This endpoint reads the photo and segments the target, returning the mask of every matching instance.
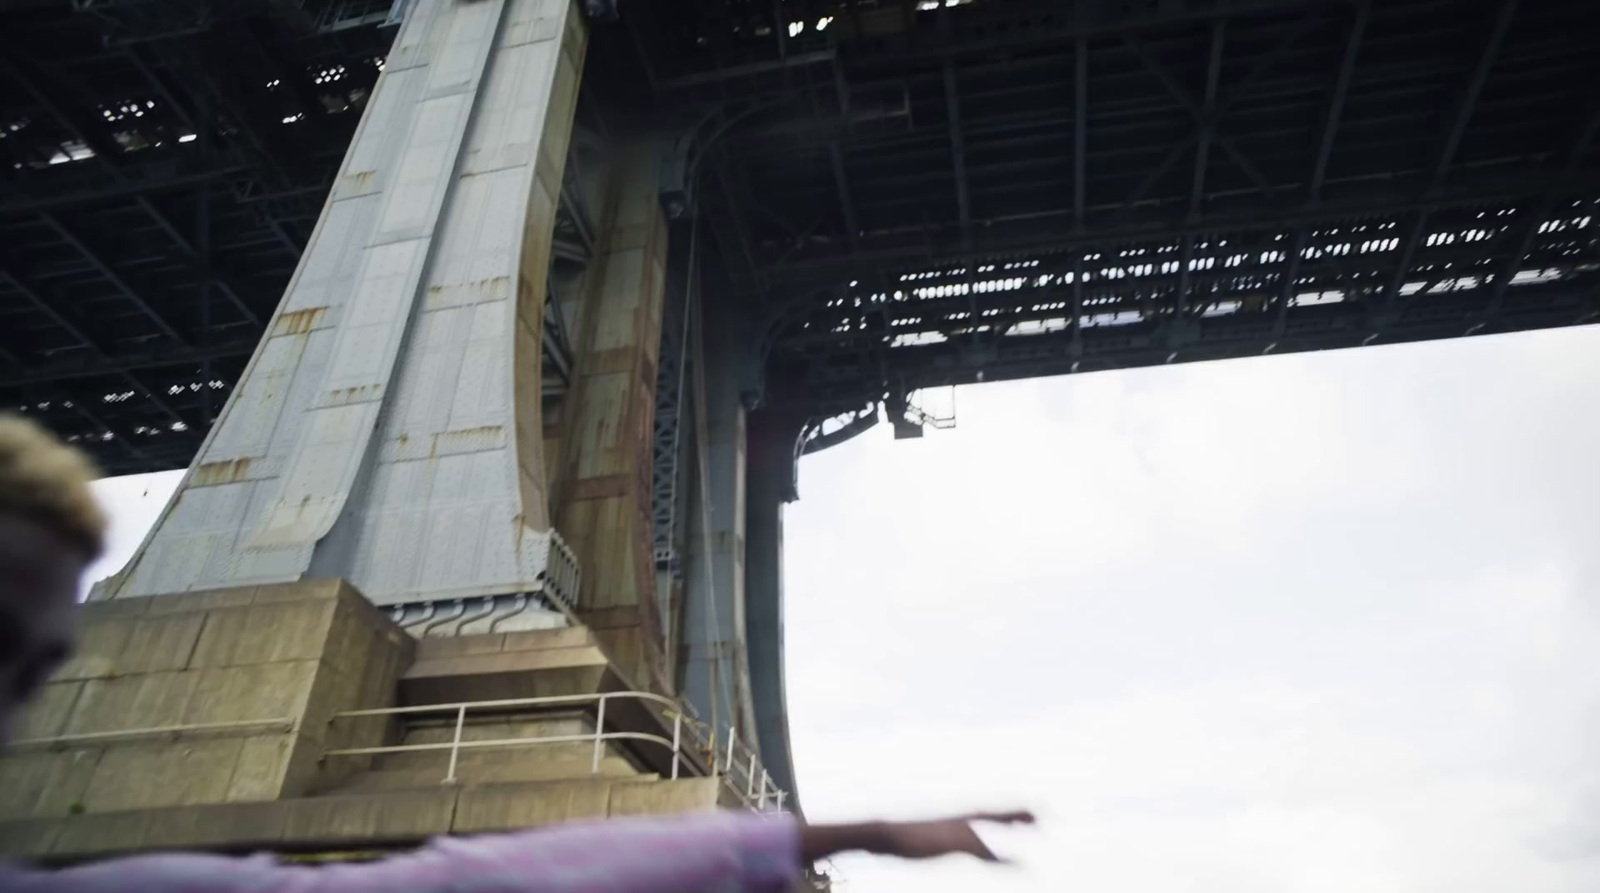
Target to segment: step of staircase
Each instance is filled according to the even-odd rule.
[[[501,763],[457,764],[456,783],[470,785],[588,780],[598,778],[627,779],[642,781],[658,780],[656,775],[641,775],[626,758],[602,757],[599,773],[592,773],[593,763],[587,759],[545,760],[530,756],[526,750]],[[331,794],[386,791],[436,787],[446,783],[447,761],[441,759],[437,765],[427,767],[389,768],[372,770],[355,775],[327,793]]]

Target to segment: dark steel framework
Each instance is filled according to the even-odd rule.
[[[700,20],[667,3],[633,19],[656,95],[750,110],[712,151],[719,167],[704,196],[730,289],[760,304],[769,322],[768,370],[771,399],[821,418],[858,418],[921,388],[980,381],[1579,324],[1597,317],[1596,260],[1600,59],[1591,3],[1556,0],[1037,2],[918,3],[700,4]],[[745,17],[708,42],[703,35],[737,8]],[[644,43],[650,33],[675,35],[676,43]]]
[[[708,311],[734,306],[762,323],[770,404],[817,419],[859,417],[923,388],[978,381],[1577,324],[1595,319],[1600,58],[1589,0],[940,0],[638,0],[622,4],[617,24],[595,24],[584,102],[616,118],[647,109],[668,127],[711,126],[697,145],[693,196]],[[113,473],[184,464],[249,357],[309,235],[404,3],[387,0],[25,0],[0,10],[0,406],[24,408],[91,449]],[[586,213],[569,201],[558,229],[557,263],[583,263],[592,237]],[[564,332],[552,331],[550,380],[565,378]]]
[[[0,6],[0,407],[31,413],[90,450],[110,473],[156,470],[187,464],[245,366],[293,273],[408,2],[404,0],[232,0],[222,3],[176,0],[29,0]],[[558,216],[552,277],[587,263],[593,229],[579,190],[568,182]],[[546,316],[546,392],[563,391],[570,366],[570,340],[554,307]]]

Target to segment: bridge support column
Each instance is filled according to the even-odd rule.
[[[704,721],[713,723],[720,736],[732,727],[749,743],[757,741],[744,634],[746,599],[747,453],[747,413],[744,394],[752,388],[756,361],[746,353],[749,340],[736,311],[715,314],[702,338],[706,429],[705,463],[708,480],[692,491],[687,592],[683,629],[684,694]]]
[[[572,545],[585,576],[578,614],[598,635],[633,683],[670,692],[655,590],[651,488],[654,403],[667,252],[667,225],[660,206],[657,170],[660,146],[643,140],[620,152],[611,177],[609,208],[593,269],[573,391],[567,399],[573,402],[564,450],[567,454],[557,524]]]
[[[452,632],[515,628],[528,620],[530,603],[570,599],[578,584],[569,553],[551,528],[542,428],[542,331],[552,237],[585,54],[587,30],[574,4],[562,0],[419,0],[409,10],[301,262],[250,364],[176,494],[126,570],[94,593],[97,600],[343,577],[377,604],[462,619]]]
[[[78,656],[54,676],[23,725],[26,739],[0,757],[0,854],[71,861],[118,851],[174,847],[360,850],[581,817],[773,804],[715,775],[697,729],[676,724],[674,703],[618,689],[666,686],[653,597],[650,460],[665,241],[651,146],[622,152],[594,276],[563,448],[560,516],[581,551],[583,575],[551,526],[541,377],[544,312],[553,233],[587,33],[572,0],[416,0],[410,9],[299,268],[254,357],[178,490],[125,572],[95,591]],[[596,733],[621,731],[681,743],[676,753]],[[394,712],[393,704],[443,705],[443,715]],[[568,625],[573,610],[599,630]]]
[[[796,469],[798,441],[805,419],[763,408],[749,417],[748,450],[747,537],[745,591],[747,607],[744,625],[745,640],[751,655],[749,671],[761,757],[774,781],[798,802],[789,737],[784,676],[783,585],[782,561],[784,504],[796,499]]]

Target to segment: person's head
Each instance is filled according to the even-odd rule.
[[[106,521],[88,485],[96,474],[87,457],[29,420],[0,414],[0,740],[4,739],[17,712],[72,649],[77,596],[81,575],[102,552]]]

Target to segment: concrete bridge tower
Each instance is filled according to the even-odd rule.
[[[168,846],[362,852],[414,843],[436,833],[488,831],[588,816],[717,808],[793,808],[777,658],[751,683],[745,629],[777,636],[776,599],[747,617],[746,580],[777,587],[777,520],[796,431],[751,456],[740,341],[726,325],[703,337],[693,290],[680,290],[665,340],[671,225],[663,210],[660,173],[672,140],[640,138],[608,146],[601,170],[566,176],[589,25],[572,0],[416,0],[406,16],[298,268],[245,373],[163,514],[127,568],[91,593],[81,653],[52,680],[0,772],[10,806],[0,836],[8,853],[57,860]],[[695,428],[696,493],[678,494],[683,550],[664,571],[653,519],[658,380],[698,397],[674,424]],[[595,209],[585,272],[551,285],[552,242],[564,190],[574,189]],[[542,384],[550,313],[559,313],[571,342],[569,387],[553,397]],[[746,550],[747,526],[762,531],[763,547]]]

